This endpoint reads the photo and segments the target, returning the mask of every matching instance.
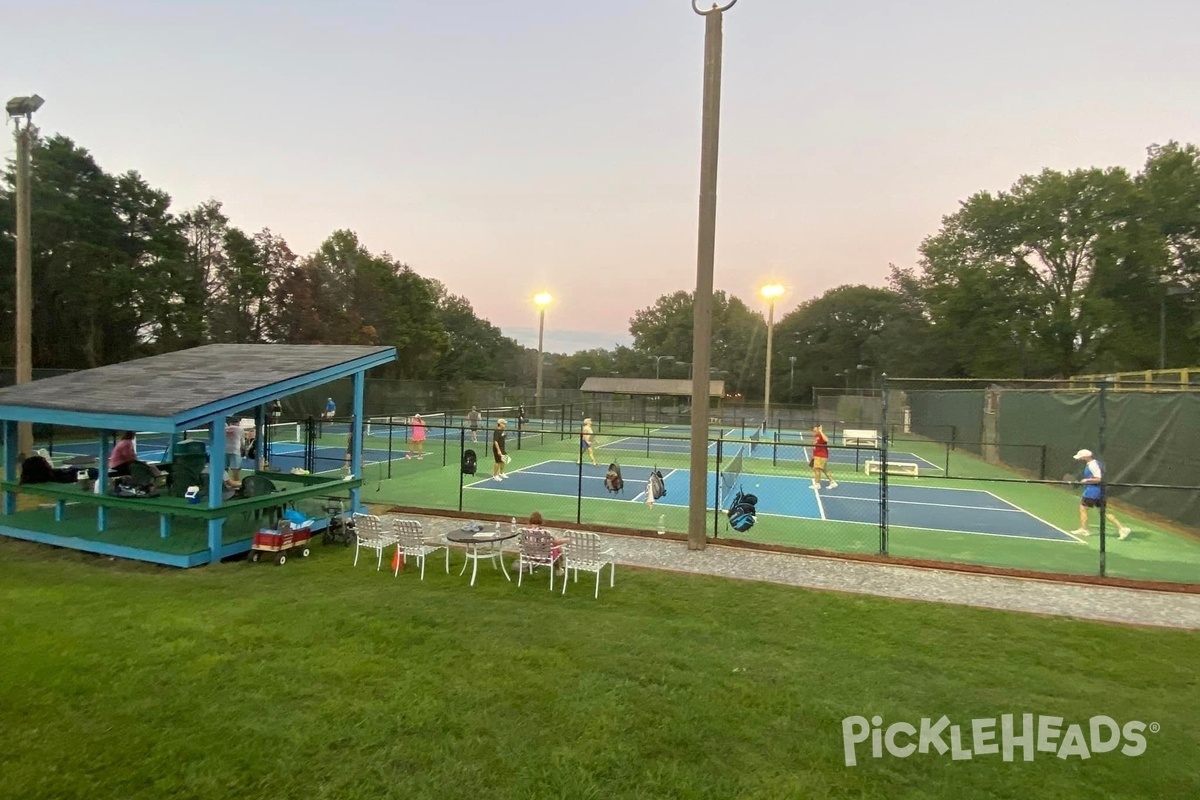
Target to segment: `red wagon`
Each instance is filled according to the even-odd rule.
[[[280,520],[279,530],[261,529],[255,533],[249,560],[256,562],[263,558],[271,558],[271,553],[278,566],[287,562],[287,552],[298,550],[301,557],[308,557],[310,553],[309,546],[312,535],[311,523],[300,527],[295,527],[288,520]]]

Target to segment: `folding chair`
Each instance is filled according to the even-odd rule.
[[[425,563],[427,556],[439,550],[445,550],[446,571],[449,575],[449,547],[447,542],[438,542],[426,536],[420,522],[412,520],[395,520],[393,526],[394,536],[401,554],[406,558],[411,556],[416,558],[420,567],[421,581],[424,577]],[[398,576],[399,564],[393,573]]]
[[[615,552],[610,548],[601,550],[601,540],[597,534],[590,532],[566,531],[567,545],[565,565],[567,574],[564,578],[563,592],[565,596],[569,576],[573,569],[576,582],[580,570],[596,573],[595,597],[598,599],[600,580],[600,574],[605,566],[610,566],[610,588],[615,585]]]

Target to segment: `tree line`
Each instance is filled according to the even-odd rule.
[[[523,347],[474,312],[470,302],[388,254],[371,254],[351,231],[334,231],[311,255],[297,256],[283,237],[267,228],[251,234],[233,225],[216,199],[177,213],[167,192],[150,186],[135,170],[114,176],[103,170],[88,151],[62,135],[36,139],[32,152],[33,360],[35,367],[84,369],[213,342],[386,344],[396,346],[399,360],[386,371],[393,377],[430,380],[506,380],[522,363]],[[15,172],[10,164],[0,190],[0,273],[0,352],[13,353],[15,254]]]
[[[1023,176],[1007,191],[974,193],[923,242],[912,266],[891,265],[886,287],[840,286],[804,303],[775,322],[772,397],[781,402],[808,403],[813,387],[865,387],[880,376],[1039,378],[1154,368],[1159,358],[1160,314],[1166,322],[1167,363],[1178,367],[1200,362],[1200,153],[1194,145],[1171,142],[1150,147],[1142,171],[1096,168]],[[386,376],[447,382],[492,381],[532,385],[537,356],[476,315],[469,301],[386,253],[372,255],[351,231],[335,231],[312,253],[300,257],[271,229],[250,233],[233,226],[216,199],[176,214],[169,195],[133,172],[110,176],[87,151],[63,135],[36,141],[33,163],[34,366],[85,368],[212,342],[353,343],[394,345],[400,358]],[[678,290],[635,312],[629,323],[634,346],[547,355],[546,387],[574,388],[591,376],[688,378],[691,372],[692,294]],[[735,395],[760,398],[764,389],[766,324],[761,303],[718,291],[714,298],[712,373]],[[13,246],[0,247],[0,349],[12,353]],[[11,246],[15,218],[11,165],[0,188],[0,234]]]

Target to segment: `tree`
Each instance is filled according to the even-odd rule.
[[[1006,193],[979,192],[964,202],[958,212],[945,218],[940,232],[926,239],[921,248],[924,295],[933,322],[959,331],[959,356],[971,373],[989,371],[998,376],[1042,377],[1052,374],[1074,374],[1095,361],[1098,341],[1115,298],[1111,291],[1121,270],[1145,270],[1141,263],[1126,257],[1141,235],[1135,184],[1123,169],[1080,169],[1066,174],[1047,169],[1037,176],[1024,176]]]

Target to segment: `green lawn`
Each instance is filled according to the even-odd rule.
[[[890,529],[889,554],[898,557],[1090,576],[1099,574],[1099,533],[1083,543],[909,529],[893,525]],[[581,505],[574,496],[471,490],[463,491],[461,509],[474,514],[525,517],[536,508],[547,518],[571,524],[579,518],[586,523],[653,531],[661,516],[668,530],[679,533],[687,531],[687,509],[662,505],[652,509],[626,500],[584,499]],[[1107,542],[1107,575],[1129,579],[1193,583],[1200,582],[1200,538],[1119,506],[1116,512],[1135,529],[1132,538],[1117,542],[1114,530]],[[391,478],[381,477],[379,464],[366,468],[364,494],[368,501],[443,510],[459,510],[459,442],[456,436],[444,444],[437,438],[427,443],[427,457],[422,461],[393,460]],[[1078,527],[1078,492],[1061,487],[991,481],[1023,477],[1011,469],[985,463],[981,458],[957,449],[950,453],[951,474],[972,476],[973,480],[944,480],[935,476],[916,479],[919,485],[988,491],[1069,532]],[[864,518],[856,523],[762,515],[753,529],[744,535],[731,532],[721,517],[716,530],[720,537],[853,554],[879,553],[878,507],[864,505]],[[578,456],[577,439],[550,433],[525,435],[518,450],[515,434],[510,437],[511,470],[527,468],[546,460],[575,460]],[[617,437],[645,435],[642,426],[607,429],[598,437],[600,461],[616,459],[624,466],[657,466],[665,470],[688,467],[688,454],[605,449]],[[771,459],[771,447],[763,447],[758,458],[745,459],[745,473],[751,492],[753,474],[794,476],[796,492],[809,492],[810,474],[803,462]],[[896,444],[896,450],[912,452],[940,466],[947,460],[946,447],[935,443],[907,440]],[[876,481],[835,462],[831,467],[839,481]],[[479,479],[490,472],[487,440],[471,446],[481,455]],[[686,437],[686,430],[671,428],[671,436]],[[912,479],[891,477],[894,484],[912,483]],[[727,455],[737,448],[727,443]]]
[[[455,575],[376,572],[336,545],[282,567],[238,561],[184,572],[115,561],[0,539],[0,727],[6,735],[0,798],[42,798],[239,798],[685,798],[1156,798],[1200,796],[1194,757],[1200,746],[1199,635],[799,590],[787,587],[621,569],[615,590],[550,595],[541,579],[518,589],[487,569],[474,589]],[[1093,714],[1162,725],[1139,758],[1109,753],[1065,760],[1040,752],[1032,764],[983,755],[965,762],[931,754],[873,759],[863,744],[855,768],[844,765],[841,723],[846,716],[881,714],[888,723],[945,715],[962,725],[1007,713],[1053,715],[1085,726]]]

